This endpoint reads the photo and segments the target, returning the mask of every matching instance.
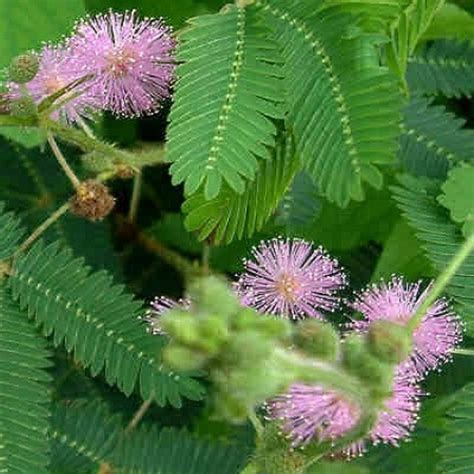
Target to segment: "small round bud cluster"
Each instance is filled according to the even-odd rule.
[[[9,110],[10,114],[16,117],[23,118],[31,117],[35,115],[37,111],[37,107],[34,101],[29,97],[25,96],[14,100],[11,100],[9,104]]]
[[[40,63],[37,54],[33,53],[26,53],[15,57],[11,62],[9,66],[8,74],[11,81],[17,84],[25,84],[33,80],[38,72]]]
[[[327,323],[313,319],[309,319],[303,321],[297,325],[293,340],[296,346],[309,355],[331,361],[335,361],[338,356],[340,348],[340,340],[339,335],[330,323]]]
[[[408,358],[413,348],[412,341],[412,336],[406,327],[386,320],[378,320],[373,322],[369,329],[368,336],[369,349],[375,357],[379,358],[380,360],[389,364],[400,364]]]
[[[115,204],[115,199],[110,193],[107,187],[101,183],[94,180],[86,180],[80,184],[80,186],[76,194],[70,201],[70,208],[72,213],[79,216],[92,221],[98,221],[104,219],[112,210]]]

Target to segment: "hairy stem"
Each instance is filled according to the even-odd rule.
[[[466,240],[444,271],[440,274],[427,296],[422,303],[407,325],[408,329],[413,332],[419,325],[422,321],[427,311],[430,307],[441,294],[456,273],[462,265],[464,261],[474,250],[474,233],[472,233]]]
[[[129,219],[132,223],[136,221],[141,194],[142,186],[142,173],[140,172],[135,175],[133,184],[133,188],[130,206],[129,213]]]
[[[474,356],[474,349],[464,348],[453,349],[452,353],[455,354],[467,356]]]
[[[52,133],[48,131],[47,134],[47,139],[55,157],[65,173],[73,185],[76,190],[80,187],[80,181],[75,174],[67,162],[67,161],[59,148],[55,139]]]
[[[67,202],[58,209],[33,231],[33,232],[22,244],[17,251],[16,253],[23,252],[38,238],[55,222],[64,214],[68,211],[69,207],[69,202]]]
[[[134,415],[132,419],[128,425],[125,430],[125,433],[128,434],[136,428],[136,427],[140,422],[153,402],[153,394],[148,400],[144,401]]]

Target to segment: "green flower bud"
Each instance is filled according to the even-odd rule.
[[[200,348],[204,351],[214,355],[230,337],[227,322],[220,316],[213,315],[208,317],[201,321],[199,321],[199,335],[200,337],[196,344],[196,347]]]
[[[391,394],[394,374],[394,366],[384,363],[373,356],[369,349],[367,340],[365,336],[356,334],[352,334],[347,337],[342,345],[343,357],[343,366],[350,372],[366,383],[375,398],[384,399]]]
[[[294,339],[295,345],[309,355],[325,359],[331,361],[336,361],[340,350],[340,341],[339,336],[331,324],[313,319],[307,319],[297,324]]]
[[[304,472],[304,468],[308,461],[304,451],[291,449],[288,442],[281,433],[279,424],[275,422],[266,425],[263,435],[257,445],[254,457],[254,461],[257,473],[292,474],[299,474]]]
[[[29,97],[23,97],[16,100],[12,100],[9,105],[11,115],[18,117],[25,118],[34,116],[37,112],[37,107],[34,101]]]
[[[240,309],[240,304],[236,296],[232,291],[226,281],[215,276],[197,279],[191,286],[189,290],[189,297],[194,303],[198,311],[207,314],[218,314],[223,317],[228,318]]]
[[[31,81],[36,75],[38,71],[39,67],[39,60],[37,55],[33,53],[26,53],[15,57],[10,63],[8,72],[10,80],[18,84],[25,84]]]
[[[166,364],[174,370],[179,371],[186,371],[202,369],[208,361],[207,355],[191,349],[172,343],[164,348],[163,353],[163,359]]]
[[[243,308],[233,319],[233,328],[237,330],[255,330],[266,334],[268,338],[274,338],[282,340],[289,338],[292,331],[292,326],[287,320],[274,317],[263,317],[254,310],[249,308]]]
[[[389,321],[383,320],[379,320],[372,323],[368,335],[368,342],[371,353],[382,361],[391,364],[398,364],[406,360],[412,350],[412,337],[410,332],[405,327]]]

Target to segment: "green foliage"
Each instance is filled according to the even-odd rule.
[[[398,158],[405,170],[414,175],[442,179],[446,177],[447,170],[454,164],[463,161],[471,161],[474,157],[474,131],[463,129],[465,121],[448,112],[441,106],[432,106],[430,100],[420,97],[414,97],[405,109]]]
[[[190,22],[190,26],[180,34],[181,46],[178,53],[178,60],[184,63],[177,68],[178,81],[168,131],[167,159],[173,163],[170,169],[174,184],[185,183],[185,192],[188,196],[194,193],[204,184],[204,195],[207,201],[217,197],[225,181],[233,191],[243,194],[246,180],[254,180],[258,165],[258,158],[268,160],[272,157],[270,150],[275,144],[276,126],[272,119],[284,118],[281,103],[283,99],[283,86],[277,48],[253,11],[230,6],[224,13],[199,17]]]
[[[375,165],[394,162],[400,103],[396,81],[385,67],[380,67],[374,35],[357,34],[351,15],[333,15],[331,11],[318,8],[323,3],[290,0],[258,0],[256,3],[275,26],[277,37],[283,49],[290,125],[295,137],[298,156],[315,181],[324,196],[341,206],[346,206],[351,199],[362,200],[364,196],[362,185],[365,181],[378,188],[382,185],[382,175]]]
[[[1,360],[0,375],[0,472],[11,473],[25,473],[46,474],[49,461],[49,448],[47,439],[50,397],[48,385],[51,379],[45,369],[50,366],[49,355],[44,343],[31,323],[12,300],[3,283],[0,287],[0,356]]]
[[[474,183],[474,166],[470,165],[462,165],[450,171],[448,180],[443,184],[442,189],[443,193],[437,200],[451,212],[451,216],[454,221],[462,224],[462,229],[463,233],[466,238],[474,231],[474,201],[473,197]]]
[[[415,280],[421,277],[433,276],[433,271],[430,262],[424,255],[419,241],[411,228],[404,220],[400,219],[394,226],[384,245],[382,253],[377,261],[377,265],[372,276],[372,281],[376,282],[382,278],[388,280],[394,274],[399,274],[403,275],[410,280]]]
[[[249,184],[242,195],[238,195],[226,186],[219,196],[208,202],[202,193],[195,194],[186,200],[182,208],[183,212],[187,214],[185,221],[186,228],[191,231],[198,231],[200,240],[210,237],[214,243],[228,243],[237,238],[250,237],[257,231],[261,230],[263,226],[269,219],[275,210],[280,200],[285,193],[299,167],[294,151],[292,141],[288,139],[279,143],[272,159],[260,162],[257,176],[254,182]]]
[[[0,261],[11,257],[25,231],[20,226],[20,221],[11,213],[5,213],[5,204],[0,201]]]
[[[442,444],[439,449],[442,459],[440,466],[443,471],[448,474],[468,474],[474,471],[474,458],[472,452],[472,442],[474,435],[474,431],[473,416],[474,384],[469,384],[462,389],[457,395],[455,399],[455,405],[449,412],[450,417],[446,428],[447,434],[442,437]]]
[[[435,184],[408,176],[400,177],[401,187],[394,187],[394,196],[400,208],[422,243],[423,249],[437,271],[441,272],[459,249],[464,240],[459,227],[450,220],[448,212],[437,203],[436,197],[439,193],[439,188]],[[447,286],[446,291],[456,304],[456,308],[464,320],[467,334],[474,334],[474,303],[472,299],[474,288],[474,255],[470,255]]]
[[[410,58],[407,73],[407,80],[411,91],[429,94],[436,94],[441,93],[448,97],[459,97],[463,95],[470,96],[474,91],[474,45],[468,41],[462,42],[442,40],[438,40],[422,48],[417,54]]]
[[[387,61],[391,68],[404,80],[408,61],[413,54],[421,38],[429,27],[433,19],[443,5],[445,0],[401,0],[403,8],[398,18],[391,26],[391,37],[386,49]]]
[[[38,147],[30,150],[0,138],[1,165],[2,169],[0,176],[0,200],[4,200],[9,208],[18,213],[30,230],[34,229],[63,204],[71,196],[73,191],[68,181],[62,174],[61,170],[54,157],[50,152],[42,152]],[[83,220],[71,215],[66,215],[62,220],[57,222],[43,235],[48,242],[60,241],[62,245],[72,248],[74,252],[85,257],[87,263],[97,269],[104,268],[113,272],[119,277],[117,261],[111,241],[108,223],[93,223]],[[75,160],[77,152],[69,153],[73,149],[66,147],[65,152]]]
[[[14,296],[43,326],[45,334],[53,334],[55,346],[64,341],[67,350],[86,366],[94,376],[105,370],[105,378],[109,384],[116,384],[128,396],[139,382],[141,395],[145,399],[152,397],[160,406],[169,403],[180,408],[182,395],[196,400],[202,397],[202,390],[198,383],[183,374],[174,374],[164,369],[160,361],[159,354],[164,342],[162,337],[149,334],[138,319],[143,311],[141,303],[125,292],[123,286],[113,286],[111,277],[104,271],[91,274],[90,268],[84,265],[82,259],[74,259],[69,250],[60,250],[58,244],[45,245],[41,242],[16,260],[10,280]]]
[[[321,204],[317,189],[310,176],[305,172],[300,172],[295,177],[287,192],[283,197],[275,213],[275,225],[284,227],[285,233],[290,235],[296,233],[300,229],[304,228],[316,220],[321,209]]]
[[[171,429],[139,428],[127,433],[124,428],[123,420],[118,415],[112,415],[103,402],[79,400],[71,404],[59,403],[55,406],[52,424],[52,472],[59,474],[78,474],[96,472],[100,464],[108,464],[116,473],[127,474],[237,474],[246,459],[247,451],[244,446],[227,444],[218,441],[202,440],[182,430]]]
[[[116,451],[115,460],[120,474],[238,474],[245,464],[248,452],[244,447],[220,442],[201,440],[184,431],[180,431],[173,429],[140,429],[129,438],[123,438]]]
[[[474,17],[466,10],[456,5],[449,3],[445,3],[436,14],[431,24],[423,37],[424,40],[431,40],[445,38],[459,39],[461,40],[474,38]]]
[[[55,404],[53,412],[50,435],[51,443],[51,472],[55,474],[73,474],[90,473],[94,468],[96,472],[101,461],[111,459],[116,448],[121,432],[121,420],[116,416],[111,416],[105,405],[95,402],[87,402],[80,400],[68,404],[61,402]]]

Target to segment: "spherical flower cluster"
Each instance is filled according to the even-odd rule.
[[[244,261],[245,271],[240,277],[236,286],[236,290],[243,304],[254,308],[260,312],[295,319],[310,317],[323,318],[324,312],[333,311],[339,306],[340,299],[335,293],[345,286],[345,276],[336,260],[329,257],[322,248],[314,249],[311,244],[299,239],[274,239],[266,242],[262,242],[258,247],[253,249],[253,260]]]
[[[154,113],[161,107],[162,100],[168,97],[170,92],[169,87],[173,77],[175,66],[173,56],[175,42],[171,36],[171,30],[159,20],[146,19],[142,20],[137,18],[135,11],[121,13],[110,13],[86,19],[78,23],[74,34],[69,41],[68,46],[73,60],[75,72],[78,77],[92,76],[88,84],[90,95],[96,98],[104,109],[123,116],[137,116]]]
[[[139,19],[135,11],[120,13],[110,12],[87,18],[77,24],[71,37],[58,46],[47,45],[38,53],[40,66],[37,74],[25,87],[33,100],[38,103],[56,93],[60,93],[55,102],[57,110],[52,113],[52,119],[63,119],[71,123],[80,122],[81,118],[90,118],[95,112],[105,110],[120,116],[139,116],[153,113],[160,109],[163,99],[169,97],[175,69],[174,54],[175,42],[171,35],[171,29],[160,20]],[[23,91],[13,82],[9,86],[11,100],[19,99]]]
[[[462,329],[459,319],[451,310],[446,300],[438,298],[428,310],[413,335],[414,348],[410,357],[404,364],[411,366],[413,372],[418,379],[423,378],[426,373],[449,360],[453,349],[459,344],[462,334]],[[362,319],[352,321],[348,326],[357,331],[365,332],[369,329],[371,322],[378,320],[387,320],[404,326],[411,318],[427,296],[431,286],[422,291],[420,282],[408,284],[401,278],[394,277],[390,282],[372,286],[357,296],[351,306],[362,314]]]

